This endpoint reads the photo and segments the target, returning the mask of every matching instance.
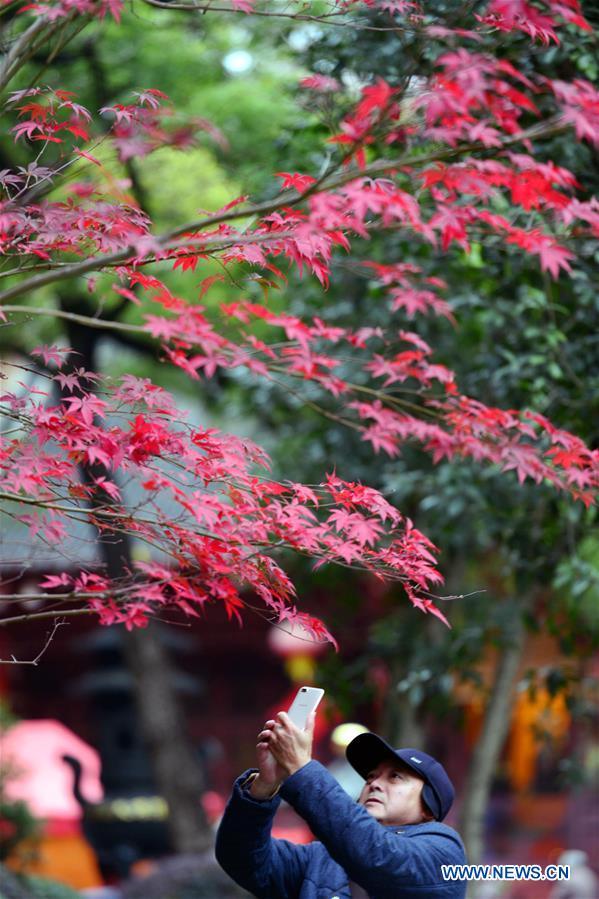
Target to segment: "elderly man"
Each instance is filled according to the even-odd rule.
[[[356,804],[321,764],[311,759],[313,717],[304,731],[299,730],[283,711],[273,720],[267,721],[257,740],[257,770],[248,771],[237,780],[217,834],[216,859],[235,881],[261,899],[345,899],[363,897],[386,899],[464,899],[466,883],[444,879],[441,865],[465,864],[464,849],[458,833],[441,823],[454,798],[454,789],[443,767],[429,755],[413,749],[394,749],[372,732],[359,735],[347,746],[347,760],[367,781]],[[319,841],[304,846],[270,838],[272,821],[282,796],[307,823]]]

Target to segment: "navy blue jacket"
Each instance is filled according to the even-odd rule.
[[[374,899],[463,899],[467,890],[465,882],[444,881],[441,870],[441,864],[466,864],[462,840],[454,830],[439,822],[400,826],[383,826],[361,806],[351,799],[321,764],[312,761],[284,781],[279,794],[301,815],[319,841],[304,846],[270,837],[272,821],[280,802],[279,796],[263,802],[254,800],[241,786],[251,772],[246,772],[236,782],[217,834],[216,857],[219,863],[236,882],[260,899],[350,899],[349,881],[354,881]]]

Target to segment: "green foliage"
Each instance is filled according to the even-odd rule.
[[[222,149],[207,137],[203,144],[217,158],[221,172],[213,175],[212,189],[223,179],[233,178],[254,194],[264,189],[280,162],[280,145],[296,127],[296,111],[292,97],[301,70],[283,45],[272,46],[272,37],[226,16],[188,16],[141,4],[136,7],[137,17],[125,16],[120,24],[109,22],[92,24],[47,73],[49,82],[57,85],[66,79],[78,85],[80,102],[94,109],[115,102],[130,102],[131,91],[157,86],[168,95],[181,118],[205,118],[223,132],[229,147]],[[224,65],[227,55],[234,50],[245,50],[252,57],[253,67],[249,73],[230,75]],[[209,208],[196,184],[193,191],[185,190],[171,194],[179,200],[190,195]],[[161,151],[161,181],[170,181],[170,167]],[[151,158],[139,164],[143,174]],[[232,193],[228,191],[225,198],[230,201]],[[160,207],[156,218],[160,225]]]
[[[599,647],[599,532],[594,530],[581,540],[574,553],[564,558],[558,565],[554,581],[556,614],[554,630],[564,651],[570,653],[583,642],[589,652]]]
[[[12,726],[18,720],[12,711],[9,705],[4,698],[0,698],[0,733]]]
[[[11,758],[4,757],[0,752],[0,863],[10,857],[23,861],[35,853],[35,845],[40,835],[40,821],[33,814],[25,801],[8,799],[6,795],[6,786],[10,780],[19,776],[19,770]],[[7,703],[3,699],[0,703],[0,736],[18,721]]]
[[[66,885],[47,878],[28,876],[25,880],[27,888],[32,899],[74,899],[80,895],[78,893]]]
[[[403,739],[396,718],[409,709],[416,721],[425,726],[444,719],[458,723],[461,714],[455,703],[456,689],[468,683],[483,692],[479,666],[489,646],[502,647],[514,616],[518,611],[518,603],[509,598],[488,592],[451,600],[456,603],[451,630],[447,631],[430,622],[425,623],[409,609],[401,606],[382,616],[369,627],[366,644],[356,656],[344,651],[342,639],[341,655],[328,657],[320,667],[320,683],[333,693],[345,714],[350,715],[356,707],[365,706],[381,696],[381,684],[385,685],[385,713],[383,723],[389,739]],[[469,577],[479,577],[479,570],[468,575],[464,573],[462,583]]]
[[[525,597],[535,597],[524,617],[530,630],[547,630],[557,638],[564,653],[585,658],[597,644],[597,575],[587,551],[586,533],[597,522],[596,513],[557,497],[550,487],[530,486],[462,460],[434,465],[418,448],[406,446],[398,459],[374,458],[355,433],[313,412],[298,413],[298,401],[275,385],[252,388],[239,378],[228,395],[243,408],[248,389],[262,430],[273,433],[269,448],[275,459],[309,481],[325,468],[378,487],[444,549],[442,564],[448,578],[447,592],[484,591],[444,607],[454,629],[449,632],[433,621],[427,639],[422,638],[423,622],[408,609],[385,616],[370,631],[365,651],[325,661],[321,680],[350,715],[352,706],[373,699],[375,688],[368,678],[369,667],[379,658],[393,671],[387,701],[406,700],[422,716],[451,712],[456,683],[476,677],[476,666],[489,645],[502,645]],[[397,327],[415,330],[437,350],[437,360],[455,370],[463,392],[503,408],[533,407],[595,446],[599,438],[599,346],[595,329],[599,308],[596,247],[581,239],[576,247],[581,263],[573,277],[554,284],[521,254],[508,255],[496,238],[473,244],[469,253],[454,249],[441,253],[419,244],[417,236],[396,233],[372,236],[364,250],[366,257],[383,262],[409,261],[421,267],[424,275],[443,276],[457,323],[419,316],[417,325],[402,312],[396,313]],[[340,29],[322,29],[302,55],[308,68],[353,84],[360,79],[382,77],[399,84],[430,70],[431,52],[414,34],[364,30],[357,45]],[[288,292],[292,313],[319,315],[325,302],[328,322],[357,327],[386,315],[380,289],[353,260],[350,268],[339,258],[326,299],[307,282],[293,281]],[[515,43],[511,61],[528,76],[597,78],[597,36],[571,33],[560,47],[531,49],[525,38]],[[586,146],[573,151],[560,135],[538,156],[570,168],[593,190],[599,189],[598,157]],[[558,667],[547,675],[553,687],[574,696],[580,682]],[[437,2],[426,6],[432,16],[449,12],[457,26],[469,7]],[[316,582],[336,596],[355,593],[347,575],[343,590],[320,571]],[[327,102],[317,98],[309,109],[327,131]],[[490,205],[493,212],[503,212],[500,197]]]
[[[39,836],[39,822],[31,812],[26,802],[20,800],[12,801],[0,798],[0,862],[10,857],[19,857],[19,847],[27,841],[36,840]]]
[[[14,874],[0,865],[0,899],[76,899],[81,895],[67,886],[58,882],[45,878]]]

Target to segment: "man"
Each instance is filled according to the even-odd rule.
[[[442,766],[427,754],[411,749],[394,749],[372,732],[359,735],[349,743],[346,753],[349,762],[367,781],[356,804],[321,764],[311,758],[314,716],[301,732],[282,711],[272,720],[267,721],[257,740],[257,770],[249,771],[237,779],[217,834],[216,859],[235,881],[261,899],[358,899],[464,899],[466,883],[444,880],[441,865],[465,864],[464,848],[457,832],[439,822],[446,816],[454,797],[453,786]],[[272,821],[282,796],[304,819],[319,842],[297,845],[270,837]]]

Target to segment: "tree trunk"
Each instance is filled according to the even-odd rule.
[[[124,641],[126,660],[134,678],[137,706],[145,742],[149,751],[158,788],[169,807],[169,828],[174,850],[180,854],[206,850],[213,841],[199,801],[205,786],[201,766],[186,735],[185,723],[178,697],[174,689],[169,659],[156,629],[151,624],[145,629],[133,628]]]
[[[423,747],[425,740],[425,729],[418,715],[418,708],[414,707],[411,703],[405,701],[402,705],[399,713],[398,728],[392,745],[396,747],[413,747],[418,748]]]
[[[204,787],[203,771],[188,738],[179,699],[174,687],[167,653],[153,627],[145,629],[135,629],[128,634],[124,642],[126,659],[133,676],[135,697],[142,734],[148,749],[158,791],[169,806],[168,824],[174,851],[183,853],[205,849],[213,841],[199,800]],[[102,531],[97,535],[107,578],[118,579],[133,567],[129,535]],[[76,354],[69,360],[75,367],[83,366],[87,371],[96,371],[95,361],[97,336],[90,329],[69,323],[68,330],[70,344]],[[112,481],[112,473],[102,465],[82,466],[82,476],[89,483],[99,474]],[[78,297],[61,296],[62,305],[72,311],[85,312]]]
[[[403,664],[396,659],[391,664],[391,682],[386,700],[383,714],[382,729],[385,738],[393,747],[422,747],[425,741],[425,730],[419,716],[419,707],[412,705],[407,696],[402,696],[397,690],[397,684],[405,674]]]
[[[479,739],[473,754],[461,811],[460,831],[465,842],[470,863],[475,864],[480,861],[484,846],[484,815],[488,803],[493,775],[509,728],[514,684],[523,652],[525,637],[525,630],[521,608],[517,608],[510,629],[506,636],[504,647],[499,657]]]

